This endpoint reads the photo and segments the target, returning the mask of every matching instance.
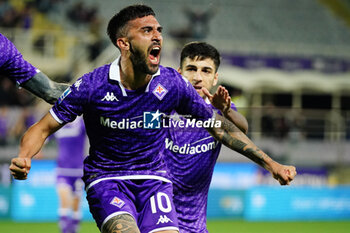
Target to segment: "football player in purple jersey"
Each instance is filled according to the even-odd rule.
[[[230,121],[214,112],[198,94],[191,84],[175,70],[160,65],[160,56],[163,42],[161,26],[158,22],[152,9],[144,5],[133,5],[120,10],[109,22],[107,31],[113,44],[119,49],[121,56],[110,64],[104,65],[84,75],[65,91],[50,111],[36,124],[31,127],[22,137],[18,157],[11,160],[10,171],[15,179],[26,179],[30,169],[31,159],[41,148],[46,138],[65,124],[72,121],[78,116],[83,114],[86,129],[90,144],[89,154],[84,161],[84,179],[90,211],[102,233],[123,232],[150,232],[173,233],[178,232],[177,214],[173,202],[173,188],[163,161],[164,141],[168,133],[161,116],[169,116],[174,109],[179,114],[191,116],[195,125],[211,125],[208,129],[216,139],[233,149],[252,159],[267,169],[283,184],[289,184],[296,174],[294,166],[284,166],[274,161],[258,148]]]
[[[59,218],[59,228],[62,233],[77,233],[79,225],[81,219],[80,202],[84,185],[81,179],[83,172],[83,161],[85,157],[85,153],[86,135],[84,123],[82,118],[79,117],[71,123],[67,124],[60,130],[54,134],[54,136],[57,142],[58,152],[56,162],[57,160],[57,191],[60,202],[59,212],[58,210]]]
[[[192,129],[190,130],[173,127],[169,129],[169,138],[165,139],[166,147],[164,159],[168,169],[170,177],[173,183],[174,193],[174,202],[178,215],[180,231],[184,233],[196,232],[201,233],[207,232],[206,225],[207,198],[214,167],[222,145],[217,141],[203,128]],[[220,63],[220,55],[216,48],[211,45],[204,42],[192,42],[185,45],[181,51],[180,66],[178,70],[194,87],[202,98],[216,111],[224,116],[235,124],[245,133],[248,131],[248,122],[237,110],[229,95],[227,90],[220,85],[213,96],[207,91],[212,89],[218,83],[218,70]]]
[[[15,46],[10,40],[0,33],[0,76],[4,76],[9,78],[21,87],[22,87],[51,104],[54,104],[63,91],[69,87],[67,84],[61,83],[57,83],[49,79],[45,74],[25,60],[22,55]]]

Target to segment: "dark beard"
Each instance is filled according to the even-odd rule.
[[[147,59],[143,53],[139,50],[134,48],[130,42],[130,50],[131,54],[130,59],[132,62],[133,68],[136,72],[137,71],[151,75],[155,74],[156,73],[158,69],[155,71],[150,70],[150,69],[147,64]]]

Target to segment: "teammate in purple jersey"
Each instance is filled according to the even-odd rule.
[[[163,126],[162,115],[169,115],[173,110],[183,115],[191,115],[196,126],[205,126],[219,140],[231,148],[254,160],[267,169],[283,184],[289,184],[296,174],[294,166],[282,166],[274,161],[261,151],[232,123],[213,111],[198,94],[191,84],[173,69],[160,66],[160,57],[162,46],[162,28],[158,22],[152,9],[144,5],[133,5],[120,10],[109,22],[107,31],[113,44],[119,49],[121,56],[111,64],[102,66],[78,79],[59,99],[51,110],[36,124],[29,129],[22,138],[18,157],[11,160],[10,171],[15,179],[26,179],[30,169],[31,159],[41,148],[46,138],[65,124],[74,120],[76,116],[83,115],[87,133],[90,143],[89,155],[84,162],[84,179],[90,211],[102,233],[123,232],[150,232],[173,233],[178,232],[177,214],[172,201],[173,192],[172,184],[168,177],[163,160],[164,141],[169,129]]]
[[[50,104],[54,104],[59,97],[68,86],[67,84],[53,82],[47,76],[24,59],[21,53],[17,49],[13,43],[0,33],[0,76],[4,76],[9,78],[20,86],[24,88],[32,93],[37,96],[43,99]]]
[[[213,170],[221,148],[221,144],[212,137],[205,129],[201,128],[188,130],[174,127],[169,130],[169,138],[165,138],[165,154],[164,159],[168,169],[170,178],[173,182],[174,194],[174,202],[178,215],[178,220],[181,233],[197,232],[196,233],[208,232],[206,228],[207,197],[210,184],[212,178]],[[245,133],[248,131],[248,124],[246,120],[237,110],[234,104],[230,102],[230,97],[225,87],[219,86],[216,93],[212,95],[207,91],[217,84],[218,80],[218,70],[220,63],[220,54],[214,47],[204,42],[192,42],[185,45],[181,52],[180,67],[178,70],[195,88],[200,96],[207,101],[208,105],[234,123]],[[177,120],[186,120],[182,118]],[[209,103],[212,102],[213,106]]]
[[[57,160],[57,192],[60,200],[59,215],[59,228],[62,233],[77,233],[79,225],[81,219],[80,204],[83,188],[83,181],[80,179],[83,175],[83,162],[85,155],[84,156],[85,149],[86,135],[84,123],[82,118],[79,117],[71,123],[67,124],[59,131],[54,134],[57,142],[58,151]]]

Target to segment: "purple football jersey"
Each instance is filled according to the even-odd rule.
[[[141,177],[145,179],[163,179],[167,177],[163,161],[164,142],[168,129],[161,126],[161,114],[168,115],[174,110],[181,114],[190,115],[194,118],[205,120],[213,118],[213,111],[197,93],[190,83],[173,69],[160,66],[158,72],[152,76],[151,81],[145,86],[136,90],[126,90],[120,82],[119,65],[119,58],[114,63],[100,67],[78,79],[71,87],[64,92],[50,112],[55,119],[61,123],[73,121],[79,115],[83,114],[86,130],[90,143],[89,155],[84,162],[84,181],[88,184],[95,180],[103,178],[114,177],[129,179],[136,179]]]
[[[221,144],[217,141],[203,128],[197,128],[185,129],[177,127],[173,127],[169,129],[169,135],[165,140],[165,153],[164,160],[168,170],[170,179],[173,183],[174,193],[173,201],[177,210],[180,232],[186,233],[195,232],[207,233],[206,224],[207,200],[210,183],[212,178],[213,170],[221,148]],[[179,121],[186,121],[186,119],[179,117],[174,117]],[[234,111],[238,111],[232,102],[231,107]],[[210,104],[207,104],[215,111],[219,111]]]
[[[58,151],[57,160],[57,174],[59,175],[81,177],[83,174],[83,164],[85,148],[86,136],[84,123],[82,118],[78,117],[75,121],[66,125],[54,134],[57,142]]]
[[[24,59],[21,53],[17,49],[13,43],[7,39],[4,35],[0,34],[0,75],[3,76],[8,77],[19,85],[27,81],[40,71]]]

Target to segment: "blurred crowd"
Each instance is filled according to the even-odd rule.
[[[0,0],[0,27],[9,28],[19,28],[30,29],[33,25],[33,17],[36,12],[39,12],[45,14],[55,10],[55,6],[59,3],[65,0],[34,0],[18,1],[4,0]]]
[[[104,32],[101,26],[103,22],[102,18],[99,13],[99,9],[97,5],[89,5],[83,1],[51,0],[26,0],[22,1],[10,0],[0,0],[0,28],[9,29],[21,29],[25,30],[32,29],[56,30],[69,31],[82,31],[87,33],[85,40],[87,40],[86,49],[88,54],[87,56],[89,60],[94,60],[103,49],[106,44],[102,36]],[[45,45],[45,33],[36,37],[33,42],[34,46],[42,49]]]
[[[35,102],[36,98],[31,94],[27,91],[23,89],[17,89],[14,83],[9,80],[8,78],[0,77],[0,146],[1,146],[13,143],[17,143],[18,139],[22,136],[26,129],[36,121],[35,112],[36,105]]]

